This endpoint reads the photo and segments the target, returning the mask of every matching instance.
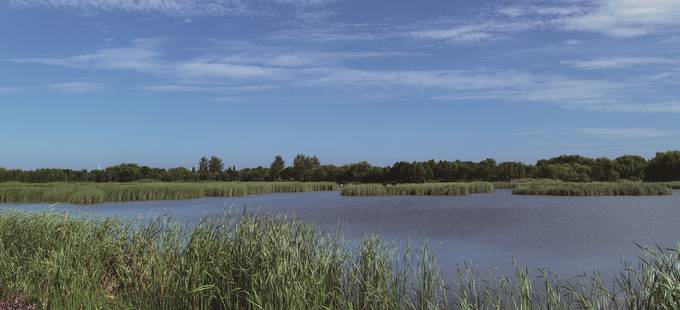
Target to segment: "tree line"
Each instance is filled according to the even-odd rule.
[[[153,168],[132,163],[125,163],[100,170],[45,169],[27,170],[0,168],[0,182],[27,182],[34,183],[57,182],[127,182],[149,180],[168,182],[189,181],[327,181],[342,183],[409,183],[463,181],[507,181],[526,178],[542,178],[576,182],[629,180],[636,181],[671,181],[680,180],[680,151],[659,152],[651,161],[636,155],[625,155],[614,159],[604,158],[590,158],[578,155],[566,155],[537,161],[534,165],[517,162],[506,162],[498,163],[491,158],[479,162],[435,160],[407,162],[402,161],[386,167],[374,166],[365,161],[341,166],[331,165],[323,165],[317,157],[300,154],[295,157],[291,165],[287,165],[282,156],[276,156],[270,165],[266,167],[247,168],[237,169],[234,165],[225,167],[224,161],[217,156],[203,157],[198,161],[197,166],[191,168],[179,167],[166,169],[162,168]]]

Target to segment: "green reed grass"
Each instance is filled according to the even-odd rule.
[[[349,185],[343,188],[341,193],[345,196],[386,196],[390,195],[403,196],[407,196],[411,195],[418,196],[455,196],[479,193],[489,193],[494,191],[494,187],[493,183],[485,182],[471,182],[469,183],[434,183],[412,184],[383,185],[379,184],[361,184]]]
[[[226,217],[218,220],[207,220],[193,229],[187,229],[167,221],[156,221],[142,226],[111,220],[92,220],[74,219],[64,215],[46,214],[33,215],[13,213],[0,215],[0,297],[26,294],[41,309],[343,309],[399,309],[406,305],[444,305],[438,289],[443,286],[437,274],[429,274],[431,259],[421,266],[404,266],[406,270],[424,268],[428,273],[417,279],[410,272],[397,272],[393,264],[393,254],[376,237],[368,238],[356,249],[351,249],[339,234],[324,234],[312,227],[294,221],[246,216],[239,220]],[[416,282],[421,288],[412,287]]]
[[[672,195],[672,191],[670,187],[661,184],[634,182],[600,182],[582,183],[560,182],[552,182],[548,183],[528,183],[519,185],[513,189],[512,193],[519,195],[546,195],[569,196],[644,196],[667,195]]]
[[[420,251],[407,250],[402,255],[384,245],[377,237],[368,237],[357,247],[350,246],[339,234],[323,233],[317,228],[291,220],[246,215],[239,219],[228,217],[204,221],[194,228],[187,228],[166,220],[156,220],[146,224],[114,220],[73,218],[63,214],[0,213],[0,298],[25,294],[40,309],[467,309],[676,309],[680,302],[680,261],[676,250],[649,250],[635,265],[624,264],[621,274],[608,281],[596,273],[571,280],[561,279],[547,271],[539,271],[537,276],[518,266],[514,275],[484,276],[468,265],[460,265],[458,279],[446,281],[440,276],[439,266],[426,246]]]
[[[91,204],[95,203],[133,201],[154,200],[189,199],[203,197],[225,197],[272,193],[323,191],[336,190],[340,187],[335,183],[329,182],[208,182],[182,183],[141,182],[133,183],[46,183],[38,184],[16,183],[0,183],[0,203],[58,203]]]
[[[680,181],[674,181],[670,182],[656,182],[652,184],[660,184],[676,190],[680,189]]]
[[[512,189],[520,186],[537,183],[549,184],[558,183],[562,183],[562,181],[554,179],[534,178],[526,178],[522,179],[516,179],[509,181],[501,181],[493,182],[496,189]]]

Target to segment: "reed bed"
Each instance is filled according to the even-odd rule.
[[[561,182],[557,183],[529,183],[515,187],[511,193],[518,195],[545,195],[568,196],[647,196],[672,195],[673,193],[671,188],[665,185],[659,184],[635,182],[602,182],[582,183]]]
[[[680,261],[676,251],[653,251],[641,258],[637,265],[625,264],[619,277],[610,282],[598,276],[585,276],[573,282],[562,280],[546,271],[534,276],[519,266],[514,276],[484,277],[467,265],[460,266],[458,280],[448,282],[440,276],[439,266],[425,245],[420,251],[407,251],[400,254],[386,246],[376,237],[368,237],[357,247],[352,247],[338,234],[324,233],[314,227],[280,218],[261,218],[245,215],[239,219],[227,217],[203,221],[200,225],[190,229],[162,219],[143,224],[114,220],[73,218],[63,214],[3,213],[0,218],[0,299],[25,295],[38,309],[472,309],[675,309],[680,302]]]
[[[522,179],[516,179],[509,181],[499,181],[493,182],[496,189],[512,189],[520,186],[538,183],[541,184],[547,184],[562,183],[562,181],[554,179],[534,178],[526,178]]]
[[[494,191],[494,187],[493,183],[487,182],[471,182],[469,183],[435,183],[413,184],[382,185],[380,184],[361,184],[349,185],[343,188],[341,194],[345,196],[456,196],[480,193],[489,193]]]
[[[190,199],[204,197],[227,197],[257,194],[289,192],[330,191],[340,188],[336,183],[328,182],[209,182],[184,183],[138,182],[134,183],[46,183],[38,184],[16,183],[0,183],[0,203],[57,203],[90,204],[108,202],[185,199]]]
[[[660,184],[668,187],[675,190],[680,190],[680,181],[673,181],[671,182],[664,182],[652,183],[655,184]]]

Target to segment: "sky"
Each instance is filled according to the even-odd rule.
[[[95,168],[129,161],[157,167],[193,166],[202,155],[217,155],[236,167],[267,166],[278,153],[290,162],[298,152],[318,156],[323,163],[341,164],[365,160],[386,166],[400,160],[455,159],[478,161],[488,158],[532,163],[539,159],[569,153],[594,157],[636,154],[651,157],[658,151],[680,149],[680,0],[566,0],[562,1],[402,0],[0,0],[0,167],[31,169],[40,167]]]

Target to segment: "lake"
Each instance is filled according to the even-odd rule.
[[[494,269],[501,273],[513,272],[513,258],[521,265],[531,269],[548,268],[564,277],[572,277],[588,271],[598,270],[606,275],[619,271],[621,258],[634,259],[640,252],[635,243],[673,247],[680,239],[680,191],[671,196],[635,197],[573,197],[512,195],[509,190],[499,190],[493,193],[464,196],[412,196],[344,197],[336,192],[288,193],[226,198],[206,198],[186,200],[109,203],[88,206],[35,204],[0,204],[0,210],[55,211],[111,217],[143,219],[166,215],[187,224],[194,224],[204,217],[222,216],[226,211],[239,215],[244,207],[250,212],[258,214],[286,215],[330,229],[339,225],[347,238],[357,240],[368,234],[377,234],[399,248],[410,241],[418,245],[427,240],[436,253],[444,275],[453,275],[458,264],[470,262],[482,271]]]

